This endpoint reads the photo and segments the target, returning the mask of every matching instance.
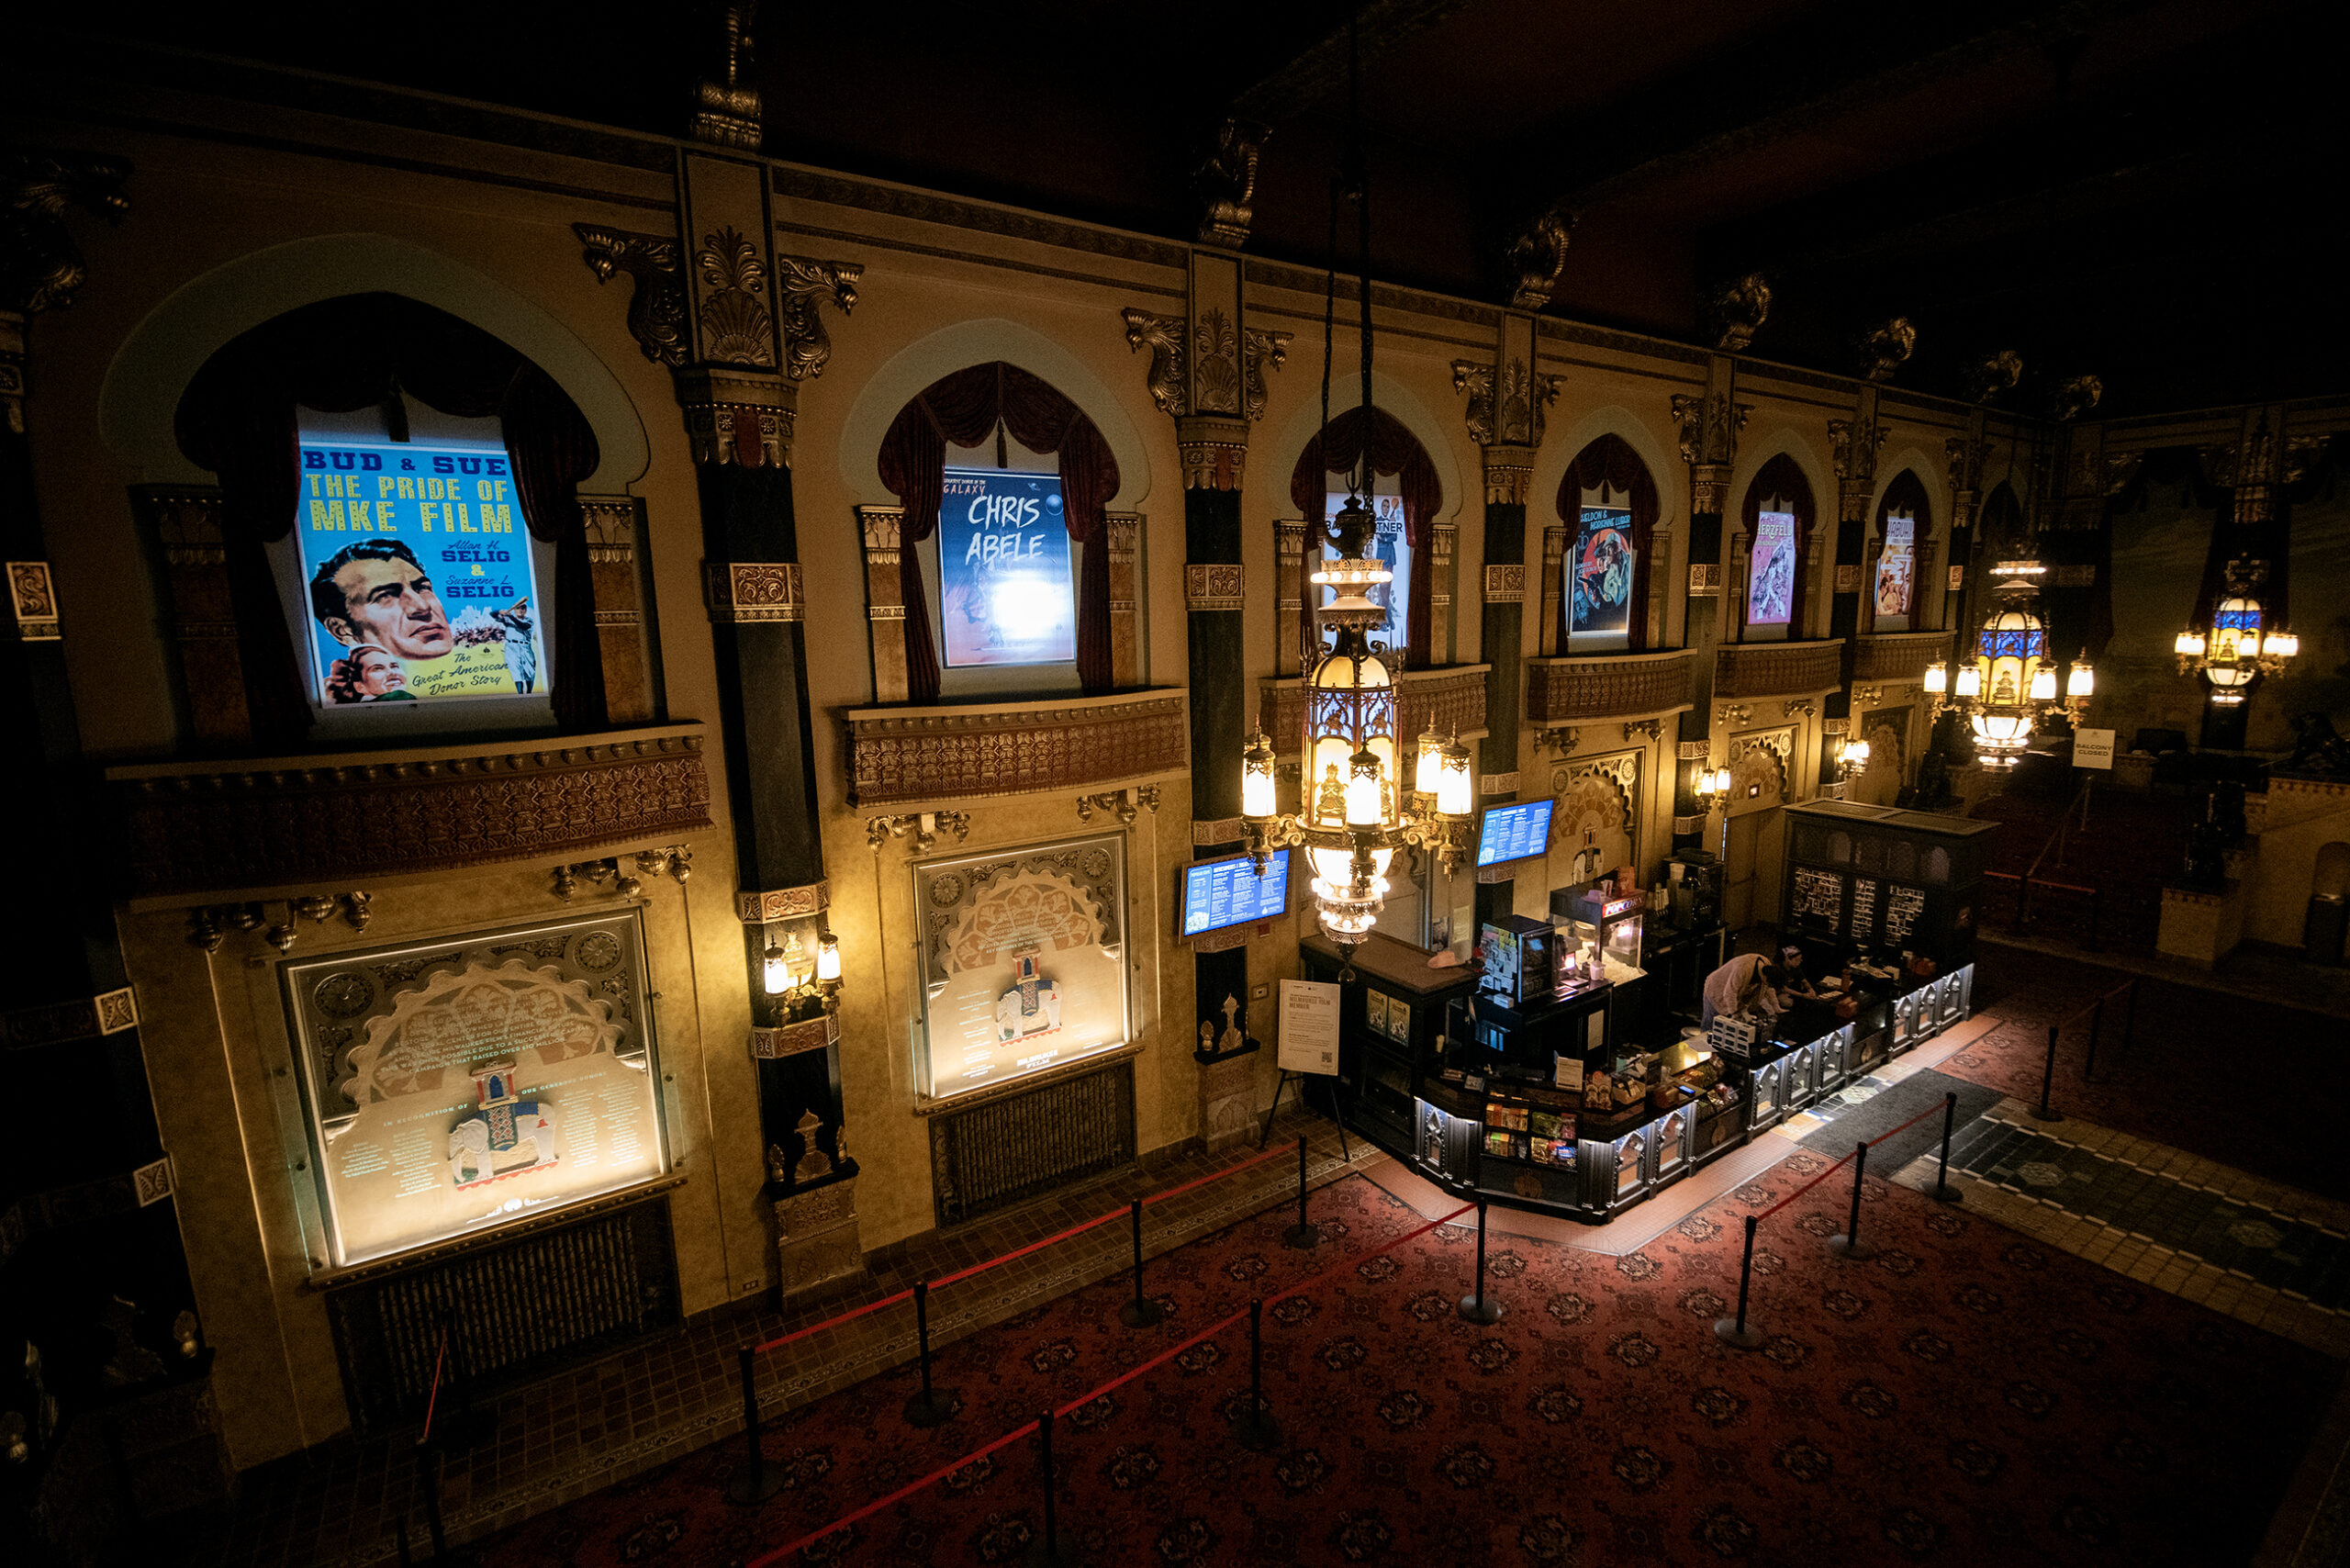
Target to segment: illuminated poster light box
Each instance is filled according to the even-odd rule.
[[[1485,808],[1481,823],[1476,864],[1481,868],[1546,855],[1554,801],[1547,798]]]
[[[1796,573],[1796,518],[1790,511],[1763,510],[1758,515],[1748,586],[1747,622],[1754,626],[1787,625],[1792,619]]]
[[[504,446],[487,442],[405,442],[305,439],[299,445],[300,476],[296,521],[317,700],[322,707],[525,696],[544,693],[543,602],[538,594],[530,540]]]
[[[950,668],[1069,663],[1076,658],[1071,550],[1058,475],[990,468],[946,469],[937,536],[945,663]]]
[[[1631,514],[1628,508],[1583,508],[1580,514],[1580,530],[1564,566],[1570,608],[1569,635],[1577,639],[1621,636],[1628,629],[1634,562],[1631,542]]]
[[[1259,878],[1247,854],[1189,863],[1179,870],[1180,937],[1185,941],[1213,932],[1281,917],[1289,912],[1289,850],[1283,849],[1270,853],[1263,876]]]

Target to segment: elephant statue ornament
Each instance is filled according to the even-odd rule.
[[[1036,946],[1020,947],[1013,957],[1014,985],[1001,994],[996,1008],[996,1028],[1000,1045],[1058,1030],[1060,1024],[1060,1001],[1056,984],[1040,977]]]
[[[448,1151],[453,1180],[461,1188],[554,1165],[560,1158],[554,1113],[544,1102],[518,1098],[513,1060],[487,1063],[471,1073],[476,1086],[478,1111],[457,1123],[450,1133]]]

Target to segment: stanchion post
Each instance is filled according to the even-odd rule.
[[[1875,1249],[1859,1236],[1863,1184],[1868,1144],[1863,1140],[1856,1144],[1854,1158],[1854,1175],[1847,1229],[1842,1235],[1830,1238],[1830,1249],[1839,1256],[1849,1259],[1865,1259],[1874,1255]]]
[[[1318,1229],[1310,1223],[1308,1216],[1307,1138],[1302,1135],[1297,1139],[1298,1167],[1297,1223],[1282,1232],[1283,1246],[1296,1249],[1311,1249],[1317,1246],[1320,1239]]]
[[[1936,1201],[1945,1204],[1956,1204],[1964,1201],[1964,1193],[1949,1184],[1948,1178],[1950,1150],[1954,1123],[1956,1095],[1953,1091],[1945,1095],[1945,1114],[1941,1143],[1940,1172],[1935,1189],[1930,1195]]]
[[[1134,1298],[1120,1310],[1121,1321],[1131,1329],[1155,1326],[1163,1319],[1165,1313],[1159,1304],[1147,1299],[1144,1294],[1142,1224],[1143,1200],[1138,1197],[1130,1202]]]
[[[1261,1298],[1252,1299],[1249,1316],[1250,1351],[1250,1377],[1248,1406],[1234,1422],[1235,1439],[1244,1448],[1256,1452],[1270,1451],[1280,1446],[1283,1438],[1279,1424],[1267,1411],[1261,1390]]]
[[[1041,1534],[1032,1544],[1028,1556],[1029,1562],[1049,1568],[1058,1568],[1064,1561],[1058,1540],[1055,1462],[1053,1450],[1054,1414],[1049,1407],[1041,1412],[1039,1419],[1043,1529]]]
[[[2052,1108],[2049,1103],[2061,1024],[2052,1024],[2049,1028],[2042,1090],[2039,1104],[2030,1108],[2030,1114],[2036,1119],[2045,1122],[2056,1122],[2064,1119],[2063,1114]]]
[[[426,1520],[435,1566],[442,1563],[446,1556],[446,1545],[440,1494],[440,1471],[442,1453],[438,1445],[428,1441],[420,1449],[419,1461],[424,1484]]]
[[[2122,1049],[2130,1049],[2133,1040],[2135,1006],[2138,991],[2138,979],[2133,977],[2126,982],[2127,999],[2125,1008],[2121,1042]]]
[[[400,1568],[412,1568],[412,1556],[406,1519],[404,1516],[396,1521],[396,1559]]]
[[[2084,1082],[2092,1081],[2097,1049],[2099,1040],[2104,997],[2100,996],[2094,1002],[2091,1011],[2089,1035],[2084,1066]]]
[[[1483,1325],[1497,1323],[1504,1315],[1503,1304],[1488,1298],[1485,1290],[1486,1225],[1488,1204],[1481,1199],[1477,1204],[1476,1273],[1474,1294],[1461,1298],[1459,1306],[1460,1316],[1468,1321]]]
[[[779,1466],[770,1471],[764,1459],[755,1372],[756,1350],[747,1345],[740,1351],[740,1372],[744,1402],[746,1453],[744,1470],[730,1480],[725,1492],[730,1501],[745,1506],[756,1505],[782,1489],[788,1476]]]
[[[1736,1317],[1718,1319],[1714,1327],[1718,1338],[1731,1347],[1743,1350],[1760,1349],[1765,1342],[1766,1336],[1748,1324],[1750,1292],[1758,1216],[1750,1215],[1744,1220],[1744,1247]]]
[[[925,1429],[941,1426],[952,1418],[956,1412],[956,1399],[951,1390],[943,1396],[934,1389],[932,1361],[927,1311],[928,1282],[917,1281],[912,1289],[917,1323],[920,1393],[909,1398],[903,1408],[903,1417],[911,1426]]]
[[[2085,946],[2087,951],[2096,952],[2101,950],[2098,935],[2102,896],[2101,886],[2091,889],[2091,905],[2088,929]]]

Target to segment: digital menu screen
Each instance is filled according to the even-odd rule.
[[[1187,938],[1213,931],[1284,915],[1288,911],[1289,850],[1272,851],[1260,878],[1246,854],[1199,863],[1182,868],[1181,895],[1181,935]]]
[[[1547,851],[1553,800],[1543,799],[1488,808],[1483,814],[1476,864],[1481,868],[1542,855]]]

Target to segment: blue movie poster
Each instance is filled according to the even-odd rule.
[[[1071,553],[1058,475],[996,469],[946,468],[937,532],[945,665],[952,667],[1059,663],[1076,658]]]
[[[1580,530],[1567,566],[1571,607],[1570,633],[1573,635],[1621,634],[1628,629],[1633,572],[1630,510],[1623,508],[1585,508],[1581,510]]]
[[[296,525],[321,705],[527,695],[547,691],[531,547],[504,447],[487,443],[305,441],[300,443],[300,487]]]

